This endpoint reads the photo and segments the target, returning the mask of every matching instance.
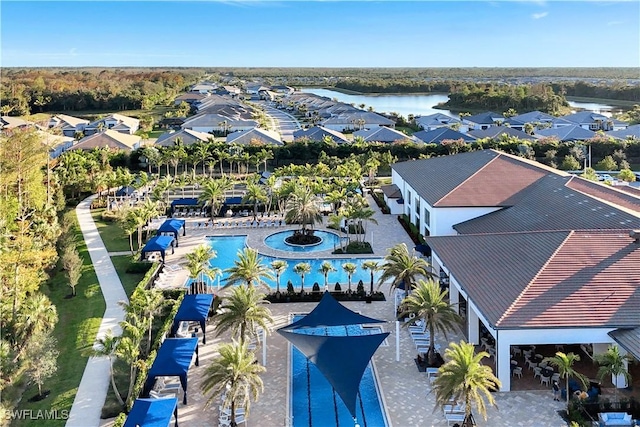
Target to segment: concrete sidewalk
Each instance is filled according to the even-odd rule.
[[[95,270],[106,305],[106,309],[96,339],[103,338],[109,329],[115,335],[119,335],[121,331],[119,324],[124,318],[124,311],[117,302],[128,300],[120,280],[96,227],[90,212],[91,201],[97,196],[93,195],[81,202],[76,209],[77,218]],[[66,424],[67,427],[99,427],[101,411],[105,401],[110,381],[109,374],[110,368],[108,359],[91,357],[86,366]]]

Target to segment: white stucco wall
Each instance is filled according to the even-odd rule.
[[[462,208],[457,207],[453,208],[430,208],[430,231],[432,236],[454,235],[459,234],[453,229],[453,225],[499,210],[501,208],[493,207],[478,207]]]

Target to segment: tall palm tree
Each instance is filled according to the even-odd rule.
[[[150,351],[152,342],[153,320],[156,314],[160,313],[164,307],[165,301],[163,293],[155,289],[150,289],[142,292],[134,293],[139,305],[142,309],[141,311],[143,316],[146,320],[146,324],[148,325],[148,332],[146,348],[144,355],[147,356]]]
[[[419,280],[413,292],[406,298],[402,301],[400,317],[408,316],[414,314],[413,319],[406,323],[407,326],[414,324],[419,319],[423,319],[429,331],[429,347],[428,354],[429,362],[432,366],[436,362],[435,347],[435,331],[437,330],[447,337],[447,331],[453,329],[454,325],[462,320],[447,299],[448,294],[448,290],[441,290],[439,284],[432,280]]]
[[[434,388],[436,395],[436,402],[438,406],[443,406],[451,403],[451,401],[464,402],[465,406],[465,419],[462,426],[473,426],[472,406],[476,407],[485,420],[487,419],[485,399],[491,406],[496,406],[491,390],[500,388],[501,384],[500,380],[495,377],[490,367],[482,364],[482,360],[490,355],[484,351],[475,354],[475,346],[463,341],[459,344],[453,342],[445,351],[445,358],[449,361],[441,366],[434,383]]]
[[[219,274],[220,270],[216,268],[212,268],[209,261],[217,256],[216,251],[209,245],[204,244],[198,246],[191,252],[186,255],[187,261],[187,269],[189,272],[189,277],[196,280],[198,284],[199,292],[203,290],[204,277],[212,279]]]
[[[614,387],[614,397],[617,402],[618,396],[618,380],[621,375],[627,384],[631,382],[631,376],[627,369],[627,363],[634,359],[628,355],[622,355],[619,350],[619,348],[616,344],[615,346],[609,346],[605,353],[595,355],[595,360],[600,366],[598,372],[598,378],[602,381],[607,376],[612,376],[614,379],[613,383]]]
[[[205,371],[201,387],[204,394],[210,394],[205,406],[224,397],[223,406],[230,409],[231,425],[236,425],[235,420],[237,407],[243,408],[247,417],[250,410],[250,404],[252,400],[257,400],[264,387],[260,374],[266,371],[266,368],[256,363],[255,354],[248,349],[247,343],[234,342],[222,344],[218,347],[219,356],[215,357]]]
[[[328,289],[328,273],[337,271],[330,262],[326,261],[324,261],[321,265],[318,271],[322,273],[324,277],[324,285],[325,289]]]
[[[221,307],[225,309],[216,316],[216,323],[215,330],[218,335],[230,330],[232,335],[242,343],[246,341],[247,337],[254,337],[258,327],[262,327],[266,334],[268,331],[268,325],[273,323],[270,310],[263,305],[268,304],[264,294],[259,292],[256,288],[247,286],[239,286],[234,288],[232,292],[228,297],[224,298]]]
[[[277,286],[276,290],[277,294],[279,292],[280,282],[280,278],[281,274],[285,272],[288,267],[288,263],[286,261],[282,260],[275,260],[271,262],[271,267],[275,274],[276,278],[276,286]]]
[[[243,283],[250,287],[257,285],[262,285],[268,289],[268,285],[265,283],[265,279],[273,280],[274,278],[269,269],[263,262],[263,258],[259,256],[257,250],[248,247],[238,252],[236,261],[234,261],[234,266],[225,270],[229,275],[223,288],[225,288],[239,283]]]
[[[365,270],[369,270],[370,272],[370,295],[374,294],[373,293],[374,281],[374,273],[380,270],[380,266],[378,261],[366,261],[362,264],[362,268]]]
[[[225,196],[225,192],[231,188],[232,184],[230,180],[225,177],[217,179],[209,179],[204,182],[201,188],[202,192],[198,199],[207,203],[211,206],[211,218],[214,219],[216,214],[220,208],[221,202]]]
[[[52,330],[58,320],[58,316],[56,306],[52,304],[48,297],[40,292],[36,292],[25,299],[22,303],[17,313],[14,331],[18,331],[17,337],[18,343],[16,354],[17,359],[26,347],[32,337],[40,333],[46,333]]]
[[[322,221],[322,215],[319,209],[320,199],[307,187],[298,187],[291,193],[287,199],[285,209],[285,219],[288,224],[294,223],[301,225],[301,232],[303,235],[307,234],[307,225],[312,229],[315,223]]]
[[[116,358],[116,350],[119,343],[120,337],[114,337],[111,330],[108,330],[104,337],[105,338],[98,338],[96,342],[97,346],[94,346],[89,353],[89,357],[107,357],[110,364],[110,381],[116,398],[121,407],[124,407],[125,403],[117,387],[114,374],[113,362]]]
[[[544,358],[542,362],[546,362],[551,365],[557,367],[561,378],[565,378],[567,410],[569,409],[570,396],[569,389],[569,378],[574,377],[580,380],[585,387],[588,382],[586,377],[582,374],[576,371],[573,367],[574,363],[580,360],[580,356],[571,352],[567,354],[558,351],[555,356]]]
[[[348,262],[344,264],[342,264],[342,266],[343,270],[347,273],[348,277],[348,292],[351,292],[351,279],[357,268],[357,267],[354,263]]]
[[[304,279],[305,275],[309,273],[311,271],[311,267],[309,263],[303,262],[296,264],[293,269],[295,273],[301,276],[301,293],[304,292]]]
[[[398,288],[403,284],[406,294],[408,295],[419,277],[437,277],[431,270],[431,265],[424,259],[410,254],[406,244],[402,243],[391,248],[385,258],[385,262],[382,266],[382,273],[379,279],[379,287],[388,280],[392,278],[391,290]]]
[[[267,194],[265,188],[258,184],[253,182],[248,183],[246,188],[246,192],[242,200],[243,203],[247,202],[253,204],[253,217],[254,221],[256,221],[258,204],[261,202],[263,203],[267,201]]]

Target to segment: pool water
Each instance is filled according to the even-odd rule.
[[[265,238],[264,243],[271,248],[279,250],[297,252],[311,252],[327,250],[333,250],[339,248],[346,238],[342,238],[335,233],[325,231],[315,230],[314,235],[321,238],[321,242],[315,245],[300,246],[290,245],[285,242],[285,238],[293,235],[292,231],[288,230],[275,233]]]
[[[324,376],[295,346],[291,345],[291,414],[293,427],[308,427],[353,426],[354,422],[349,411]],[[360,386],[356,407],[356,413],[358,424],[362,427],[385,427],[387,423],[378,393],[374,372],[369,364],[365,370]],[[309,333],[328,335],[360,335],[380,332],[376,330],[363,329],[358,324],[346,327],[316,328]],[[303,316],[295,316],[294,321],[298,319]]]
[[[296,259],[288,259],[284,257],[275,258],[270,256],[261,255],[264,264],[269,268],[271,262],[277,259],[285,259],[288,263],[288,269],[280,276],[280,292],[286,292],[287,281],[291,281],[297,292],[301,288],[301,277],[293,271],[294,266],[302,261],[311,264],[311,272],[305,275],[304,289],[310,291],[314,282],[318,283],[323,290],[324,284],[324,275],[317,271],[326,259],[320,258]],[[218,236],[208,237],[207,241],[217,253],[217,257],[210,259],[210,266],[224,270],[234,266],[238,252],[246,247],[246,235],[239,236]],[[327,259],[337,271],[329,273],[328,280],[331,287],[337,282],[341,284],[343,291],[347,291],[348,277],[342,268],[342,264],[352,262],[357,266],[357,270],[352,276],[352,290],[356,290],[357,282],[362,279],[366,292],[370,287],[370,271],[362,269],[362,263],[369,260],[383,262],[382,258],[354,258],[345,259]],[[229,274],[223,273],[219,280],[222,287]],[[380,272],[375,272],[374,277],[374,292],[377,287],[377,282]],[[266,281],[268,286],[275,289],[276,283],[275,279]],[[212,285],[217,285],[218,279]]]

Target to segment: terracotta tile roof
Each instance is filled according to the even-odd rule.
[[[587,194],[572,189],[566,185],[575,178],[551,175],[547,175],[503,203],[510,207],[473,219],[457,224],[453,228],[460,234],[508,233],[517,232],[605,229],[640,229],[640,212],[635,214],[627,210],[615,207],[611,202],[606,202]],[[625,194],[617,192],[621,199]],[[604,188],[607,191],[616,191]]]
[[[546,170],[512,158],[504,154],[500,154],[432,206],[439,207],[491,206],[507,206],[506,201],[547,174]]]
[[[500,328],[605,327],[634,327],[640,323],[640,244],[629,237],[629,230],[575,231],[432,237],[426,239],[428,244],[491,324]]]
[[[640,213],[640,192],[636,192],[634,193],[630,191],[627,193],[622,192],[622,187],[612,187],[607,185],[577,177],[573,177],[567,184],[567,187],[580,192],[631,210]],[[636,194],[635,198],[633,194]]]
[[[526,289],[499,321],[498,326],[507,327],[631,327],[640,325],[640,244],[629,237],[628,231],[574,231]]]
[[[428,245],[491,324],[496,325],[499,320],[521,294],[526,287],[536,276],[571,232],[561,232],[447,236],[429,237],[425,239]]]

